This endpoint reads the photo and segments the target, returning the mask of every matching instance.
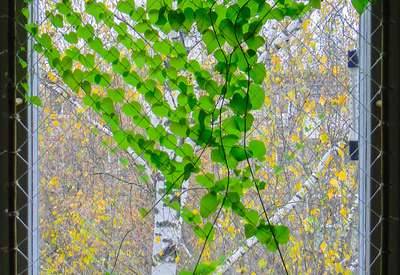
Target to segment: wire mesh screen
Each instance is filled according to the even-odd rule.
[[[163,52],[145,30],[147,22],[153,20],[144,13],[133,19],[117,7],[117,0],[102,1],[107,12],[100,16],[95,8],[87,8],[95,1],[72,1],[73,13],[66,12],[55,1],[35,0],[30,8],[31,19],[39,24],[38,34],[48,34],[52,47],[36,48],[32,39],[28,48],[29,90],[31,94],[26,99],[33,104],[20,111],[29,113],[26,121],[18,121],[29,135],[23,145],[29,148],[27,157],[20,156],[28,165],[22,176],[28,176],[28,189],[19,185],[20,201],[26,201],[19,211],[28,211],[28,217],[17,222],[29,231],[19,244],[28,248],[19,250],[21,261],[28,263],[18,273],[47,274],[170,274],[195,267],[199,255],[206,262],[219,261],[217,272],[228,274],[284,274],[280,254],[268,251],[254,236],[247,239],[242,221],[230,211],[223,211],[216,221],[214,241],[205,246],[190,226],[160,199],[163,189],[161,172],[147,166],[141,155],[136,155],[128,145],[117,142],[108,117],[102,114],[107,105],[93,106],[83,89],[73,91],[49,64],[49,57],[57,51],[61,57],[75,57],[61,65],[76,70],[90,71],[96,85],[92,87],[91,98],[115,97],[121,104],[115,109],[122,128],[136,134],[146,135],[142,128],[134,126],[123,107],[125,103],[145,101],[133,80],[124,74],[126,66],[144,80],[154,80],[153,85],[161,90],[171,108],[181,104],[177,87],[160,81],[162,77],[149,69],[148,62],[157,62],[168,69],[168,61],[182,67],[177,52],[185,52],[189,60],[213,74],[214,62],[196,29],[171,33],[163,38],[175,41],[175,48]],[[254,113],[253,129],[247,136],[264,142],[266,150],[256,175],[265,183],[261,195],[273,223],[287,225],[290,230],[289,242],[281,247],[282,255],[290,274],[337,274],[368,273],[372,265],[379,264],[381,253],[379,237],[381,214],[378,207],[381,196],[380,160],[382,155],[379,142],[381,82],[379,71],[382,55],[377,43],[381,29],[380,16],[370,9],[360,18],[349,1],[326,0],[321,3],[321,9],[310,12],[296,20],[269,21],[260,32],[266,46],[256,54],[259,62],[265,65],[266,72],[261,81],[265,96],[262,108]],[[189,178],[170,199],[179,198],[181,207],[193,208],[193,216],[205,191],[194,184],[196,178]],[[201,170],[218,180],[226,174],[224,166],[211,162],[211,152],[196,146],[194,152],[185,150],[185,143],[172,136],[174,147],[183,147],[184,154],[198,154],[202,160]],[[167,120],[155,121],[154,114],[164,112],[161,105],[158,110],[148,107],[135,123],[169,125]],[[248,189],[243,198],[243,204],[263,212],[254,189]],[[104,47],[105,55],[117,54],[121,62],[113,64],[95,54],[95,47]],[[163,150],[169,154],[171,132],[164,132]],[[196,96],[202,96],[201,85],[186,75],[190,80]],[[166,69],[165,74],[179,78],[179,72]],[[154,59],[148,60],[139,51],[147,51]],[[136,1],[136,8],[147,6],[145,2]],[[123,30],[131,35],[132,41],[123,35]],[[84,37],[92,37],[91,43],[86,43]],[[142,217],[148,209],[150,214]]]

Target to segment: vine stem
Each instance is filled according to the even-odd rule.
[[[271,232],[274,242],[276,246],[284,269],[286,274],[289,274],[285,261],[274,231],[267,213],[265,205],[263,200],[258,186],[256,182],[253,170],[250,162],[247,150],[247,117],[249,110],[248,111],[249,99],[249,92],[251,79],[250,76],[250,69],[251,67],[246,55],[241,45],[236,32],[234,32],[235,37],[237,44],[240,49],[243,56],[246,62],[247,68],[247,81],[246,96],[246,100],[244,118],[244,124],[243,145],[247,163],[249,168],[252,179],[257,192],[258,198],[262,207],[264,215]],[[239,9],[234,24],[235,30],[237,25],[237,21],[240,13],[245,6],[251,1],[249,0]],[[265,18],[268,13],[272,10],[274,6],[262,17]],[[275,1],[275,6],[277,3]]]
[[[206,236],[205,240],[194,268],[193,274],[196,274],[197,269],[200,262],[206,246],[215,225],[221,213],[226,200],[229,188],[230,182],[230,172],[225,149],[222,136],[222,108],[224,104],[225,100],[225,96],[228,88],[229,80],[229,74],[231,62],[232,54],[231,52],[229,59],[229,63],[224,50],[223,52],[222,47],[215,30],[215,23],[212,18],[212,9],[216,2],[214,2],[209,10],[209,16],[212,24],[212,28],[216,38],[219,48],[222,51],[226,65],[227,63],[226,70],[224,88],[221,106],[220,105],[219,112],[219,125],[220,131],[219,133],[220,141],[224,157],[225,166],[227,169],[227,185],[225,189],[225,193],[222,201],[216,216],[213,221],[212,225]]]

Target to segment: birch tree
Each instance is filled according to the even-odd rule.
[[[100,118],[101,122],[93,122],[110,136],[122,151],[127,151],[133,160],[142,159],[140,163],[151,178],[156,191],[155,203],[148,209],[141,209],[145,217],[154,210],[153,274],[175,274],[177,270],[176,258],[181,234],[181,220],[185,221],[201,241],[200,252],[193,266],[193,272],[209,273],[215,270],[218,262],[201,263],[203,252],[215,237],[218,221],[228,209],[241,221],[252,245],[257,240],[270,250],[278,252],[283,270],[288,272],[280,248],[289,241],[289,229],[275,216],[269,218],[261,192],[265,187],[265,182],[256,176],[255,171],[268,171],[280,175],[282,168],[271,158],[271,168],[263,164],[267,155],[265,142],[252,133],[255,122],[261,118],[267,100],[264,83],[267,73],[264,62],[277,62],[262,49],[267,45],[280,49],[304,22],[298,18],[318,6],[319,0],[307,4],[293,1],[267,3],[255,0],[224,3],[199,1],[191,3],[184,1],[148,1],[143,7],[130,1],[119,1],[113,4],[105,4],[90,0],[84,4],[84,11],[90,18],[86,20],[69,1],[57,3],[48,17],[53,27],[65,31],[61,36],[65,41],[66,46],[54,42],[55,38],[33,25],[26,26],[37,41],[36,50],[44,55],[65,84]],[[274,40],[271,33],[262,34],[261,29],[271,21],[282,22],[287,17],[294,22],[289,25],[290,33],[283,32]],[[188,190],[191,179],[204,191],[201,198],[191,203],[192,209],[180,202],[183,193]],[[187,49],[185,44],[186,34],[199,37],[201,59]],[[251,189],[258,197],[262,210],[244,204],[245,194]],[[207,159],[217,167],[219,178],[204,169]],[[313,100],[308,100],[306,109],[314,113]],[[180,42],[171,38],[174,33],[184,36]],[[321,133],[322,142],[327,144],[327,137]],[[312,186],[315,182],[308,180],[304,184]],[[93,93],[99,86],[103,93]],[[290,121],[290,114],[282,121]],[[280,134],[285,135],[286,128]]]

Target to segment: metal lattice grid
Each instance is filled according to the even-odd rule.
[[[293,274],[306,273],[335,273],[358,272],[365,273],[381,259],[381,245],[374,240],[380,227],[382,214],[371,209],[381,198],[382,180],[378,174],[382,152],[375,139],[380,130],[381,120],[379,113],[382,80],[376,72],[381,65],[382,55],[381,49],[371,42],[380,33],[382,26],[379,16],[370,9],[360,18],[350,7],[350,1],[324,1],[320,11],[315,11],[301,20],[273,22],[262,31],[267,44],[259,59],[265,60],[268,73],[264,86],[267,92],[264,109],[257,114],[255,122],[256,128],[250,135],[264,140],[268,146],[265,168],[257,173],[269,183],[263,195],[274,222],[286,223],[292,231],[291,241],[283,249],[284,257]],[[50,68],[44,56],[34,53],[29,46],[29,83],[31,95],[39,95],[44,105],[40,108],[27,106],[19,110],[20,114],[27,112],[27,120],[19,120],[21,129],[26,129],[27,139],[20,145],[28,148],[27,154],[19,156],[27,165],[20,174],[20,182],[27,182],[27,186],[19,186],[19,201],[26,201],[19,208],[20,214],[27,210],[28,216],[18,219],[19,226],[28,230],[27,237],[19,240],[19,246],[29,248],[18,250],[21,261],[27,261],[27,267],[18,272],[77,274],[115,272],[123,274],[149,274],[158,251],[172,255],[179,269],[194,266],[200,247],[190,228],[180,221],[176,232],[173,246],[156,247],[160,241],[154,233],[156,215],[171,217],[171,212],[166,208],[142,221],[138,210],[142,207],[150,208],[158,198],[156,192],[159,173],[146,168],[138,156],[119,150],[112,140],[111,133],[102,119],[82,103],[82,95],[71,92]],[[277,254],[268,253],[255,239],[246,240],[235,217],[227,212],[218,224],[217,240],[203,256],[210,260],[226,254],[227,259],[220,269],[228,274],[244,273],[279,274],[283,272]],[[51,33],[57,47],[62,51],[70,47],[63,35],[72,30],[72,26],[65,26],[62,34],[55,31],[48,18],[55,8],[52,1],[39,0],[31,6],[32,19],[40,23],[41,30]],[[191,57],[207,67],[214,61],[208,57],[197,33],[192,29],[185,38],[178,34],[171,39],[183,40]],[[117,43],[117,32],[87,16],[82,19],[94,27],[93,36],[100,37],[107,48],[117,45],[130,57],[130,51]],[[140,99],[134,89],[115,76],[103,87],[98,87],[97,94],[104,95],[110,87],[122,86],[126,91],[125,102],[133,98]],[[187,205],[197,205],[202,190],[190,190],[191,181],[182,191],[187,196],[182,198]],[[117,20],[124,21],[123,15],[116,11],[114,1],[105,1]],[[202,167],[204,171],[212,171],[219,176],[223,168],[209,165]],[[75,8],[83,14],[85,9],[83,1],[74,1]],[[91,50],[87,44],[79,43],[79,51],[88,54]],[[246,203],[254,205],[253,192],[246,195]],[[99,62],[94,66],[109,69],[110,65]],[[124,125],[130,127],[126,119]]]

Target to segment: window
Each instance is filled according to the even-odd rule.
[[[381,130],[382,46],[377,37],[383,32],[380,11],[370,8],[360,18],[349,1],[325,0],[320,8],[296,20],[269,20],[260,33],[267,46],[257,52],[258,62],[267,68],[259,84],[263,91],[263,107],[254,112],[253,128],[248,138],[262,141],[266,148],[265,155],[253,163],[262,189],[261,195],[273,224],[285,224],[290,230],[289,242],[281,246],[282,254],[268,252],[255,236],[246,237],[244,223],[231,211],[222,211],[215,224],[215,242],[203,249],[199,231],[182,221],[200,214],[197,209],[207,192],[196,184],[194,176],[182,183],[182,188],[169,197],[169,201],[155,204],[168,187],[160,170],[147,166],[142,155],[135,155],[133,149],[115,142],[115,129],[106,116],[86,101],[84,90],[72,91],[52,66],[44,52],[35,53],[30,39],[27,48],[30,100],[40,98],[40,106],[29,104],[17,110],[21,114],[18,126],[27,136],[17,144],[21,148],[18,192],[21,216],[18,220],[19,264],[18,273],[72,273],[171,274],[195,266],[199,255],[208,262],[219,259],[218,270],[230,274],[280,274],[284,272],[281,262],[283,257],[290,274],[335,273],[349,274],[359,272],[367,275],[382,259],[381,231],[383,210],[379,207],[383,194],[383,181],[381,173],[382,149],[379,134]],[[31,19],[39,23],[39,33],[47,33],[62,57],[76,52],[81,58],[64,65],[74,70],[92,67],[96,72],[90,96],[101,98],[123,95],[116,110],[120,127],[145,136],[149,134],[144,128],[133,126],[123,109],[123,102],[139,102],[145,113],[163,129],[169,129],[174,121],[156,118],[165,111],[163,106],[150,106],[127,78],[130,70],[122,77],[118,75],[119,65],[126,61],[144,81],[153,81],[174,111],[180,106],[180,85],[171,85],[170,80],[188,76],[171,69],[169,62],[180,62],[171,52],[160,48],[165,35],[155,44],[147,32],[133,34],[138,19],[131,20],[113,1],[104,1],[114,24],[100,16],[96,19],[96,9],[85,13],[85,3],[73,3],[73,9],[81,15],[79,24],[72,24],[74,14],[65,14],[51,1],[35,0],[30,8]],[[206,71],[215,73],[215,84],[222,80],[213,69],[217,60],[207,53],[208,48],[194,28],[186,32],[173,32],[175,45],[183,45],[190,61],[196,60]],[[193,147],[196,154],[201,153],[201,147],[181,139],[179,135],[167,130],[158,145],[172,159],[175,148],[169,148],[165,140],[171,139],[184,150]],[[223,165],[212,162],[212,152],[205,151],[201,170],[213,175],[215,182],[227,176]],[[135,40],[148,44],[142,56],[116,28],[120,23]],[[262,213],[262,208],[255,199],[257,192],[250,188],[243,197],[243,204]],[[187,85],[199,98],[208,92],[195,75]],[[147,54],[155,60],[160,56],[160,72],[149,67]],[[100,44],[105,50],[106,61],[93,50]],[[107,54],[117,51],[119,60],[107,63]],[[167,205],[179,201],[181,216]],[[91,37],[85,40],[83,31],[92,29]],[[22,72],[17,77],[19,84],[26,83]],[[154,208],[145,219],[140,216]],[[174,160],[181,161],[186,156],[177,156]]]

